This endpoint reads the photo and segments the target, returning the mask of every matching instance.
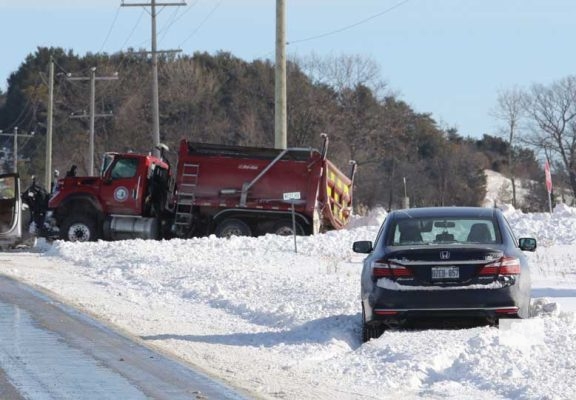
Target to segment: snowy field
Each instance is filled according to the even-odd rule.
[[[539,249],[528,255],[532,263],[533,291],[533,318],[511,324],[458,330],[390,331],[379,338],[362,345],[360,338],[361,323],[359,285],[362,257],[351,251],[352,241],[373,238],[386,212],[377,210],[367,217],[355,219],[347,230],[309,237],[298,237],[296,254],[293,238],[269,235],[261,238],[218,239],[214,237],[187,240],[102,242],[78,244],[64,242],[40,243],[34,252],[0,253],[0,272],[44,289],[152,346],[174,355],[243,390],[254,398],[279,399],[575,399],[576,392],[576,209],[557,205],[554,214],[527,214],[508,208],[505,212],[517,235],[537,237]]]

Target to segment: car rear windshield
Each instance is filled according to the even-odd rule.
[[[473,243],[486,244],[501,243],[501,236],[496,223],[491,219],[465,218],[434,218],[427,217],[419,218],[399,219],[391,225],[386,241],[388,245],[394,245],[431,244],[454,243]]]

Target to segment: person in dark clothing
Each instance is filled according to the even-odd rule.
[[[70,169],[66,174],[66,177],[75,177],[76,175],[76,171],[77,167],[76,165],[72,165]]]

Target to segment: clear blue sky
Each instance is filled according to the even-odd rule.
[[[576,0],[287,0],[287,41],[296,43],[287,46],[287,55],[358,55],[375,60],[381,68],[381,76],[395,92],[417,112],[432,114],[441,127],[456,127],[463,136],[481,137],[484,133],[496,134],[498,123],[489,114],[495,105],[498,91],[517,87],[527,87],[534,83],[548,84],[576,72]],[[54,46],[72,50],[77,54],[102,51],[112,53],[130,48],[150,48],[150,17],[143,8],[120,6],[123,0],[0,0],[0,34],[1,38],[0,87],[6,90],[6,78],[39,46]],[[185,53],[227,51],[247,61],[257,58],[274,58],[275,26],[275,0],[187,0],[187,6],[163,8],[158,17],[158,49],[182,49]],[[125,0],[126,4],[147,2],[142,0]],[[301,40],[329,34],[313,40]],[[175,2],[180,0],[156,0],[166,2]]]

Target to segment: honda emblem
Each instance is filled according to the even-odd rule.
[[[442,260],[446,260],[450,259],[450,252],[448,251],[441,251],[440,254],[440,259]]]

